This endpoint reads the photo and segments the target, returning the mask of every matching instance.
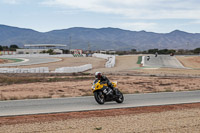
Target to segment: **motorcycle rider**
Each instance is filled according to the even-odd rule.
[[[114,88],[112,84],[106,76],[102,75],[102,73],[100,72],[96,72],[95,74],[95,78],[96,78],[101,81],[99,82],[102,82],[103,81],[107,83],[108,87],[112,89],[115,94],[117,94],[117,92],[115,88]]]

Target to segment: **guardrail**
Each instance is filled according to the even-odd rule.
[[[115,56],[114,55],[110,55],[102,54],[94,53],[92,56],[94,57],[106,59],[107,61],[105,65],[106,68],[110,68],[115,66]]]
[[[84,65],[75,67],[66,67],[56,68],[54,72],[57,73],[75,73],[82,72],[87,70],[92,69],[92,64],[88,64]]]

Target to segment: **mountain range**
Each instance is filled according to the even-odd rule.
[[[162,49],[194,49],[200,47],[200,33],[189,33],[179,30],[175,30],[169,33],[158,33],[142,31],[135,31],[125,30],[117,28],[98,28],[100,29],[90,28],[77,27],[66,29],[54,30],[47,32],[40,32],[30,29],[21,28],[4,25],[0,25],[0,45],[4,46],[8,46],[14,44],[18,45],[19,47],[23,48],[24,44],[67,44],[68,48],[88,50],[88,49],[95,50],[106,50],[110,49],[115,50],[129,50],[133,49],[142,50],[155,49],[153,48]]]

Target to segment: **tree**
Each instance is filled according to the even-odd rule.
[[[3,50],[9,50],[8,46],[2,46]]]
[[[175,53],[177,51],[175,50],[172,49],[168,50],[167,54]]]
[[[158,49],[149,49],[148,52],[150,54],[154,54],[159,51],[158,50]]]
[[[161,54],[169,54],[168,51],[168,49],[161,49],[163,50],[159,50],[158,53]]]
[[[132,52],[136,52],[138,50],[134,49],[131,49]]]
[[[16,49],[19,48],[17,45],[13,44],[14,45],[10,45],[11,50],[12,49]]]
[[[13,51],[17,51],[15,50],[19,48],[17,45],[13,44],[12,46],[11,44],[9,50]]]
[[[196,48],[195,50],[194,48],[194,53],[197,54],[199,54],[200,52],[200,48]]]
[[[47,52],[48,53],[51,55],[55,54],[54,53],[54,50],[50,49],[48,49]]]
[[[3,48],[0,44],[0,51],[4,50],[3,49]]]
[[[39,53],[48,53],[44,50]]]
[[[177,53],[178,54],[184,54],[185,52],[185,50],[183,49],[179,49]]]

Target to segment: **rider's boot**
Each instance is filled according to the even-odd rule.
[[[117,88],[113,88],[113,91],[116,96],[117,96],[121,95],[119,94]]]

